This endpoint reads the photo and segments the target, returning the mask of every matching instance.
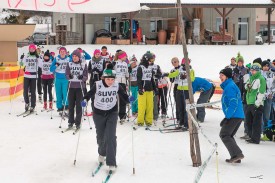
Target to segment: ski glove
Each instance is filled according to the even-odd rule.
[[[84,79],[83,78],[83,75],[79,75],[78,78],[80,80]]]
[[[162,77],[168,77],[169,75],[169,73],[164,73],[163,72]]]
[[[142,89],[139,89],[138,91],[139,95],[143,95],[143,93],[144,93]]]
[[[220,127],[222,127],[227,120],[225,117],[220,123]]]
[[[21,61],[24,57],[24,52],[20,57]]]
[[[73,75],[71,73],[69,76],[70,79],[73,79]]]
[[[181,74],[180,77],[180,79],[184,80],[185,78],[186,80],[187,76],[186,74]]]
[[[61,63],[56,62],[56,66],[57,68],[60,64]]]
[[[136,100],[135,99],[133,96],[129,96],[129,102],[132,103]]]
[[[81,105],[82,107],[86,107],[87,105],[87,100],[83,99],[85,100],[81,101]]]

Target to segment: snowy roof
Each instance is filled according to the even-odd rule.
[[[181,0],[181,3],[185,5],[263,5],[270,6],[270,5],[275,7],[275,4],[271,1],[273,0]],[[156,4],[161,5],[176,4],[177,2],[177,0],[140,0],[140,3],[143,4]]]

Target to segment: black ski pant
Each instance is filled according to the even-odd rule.
[[[42,79],[43,92],[43,96],[44,102],[47,102],[47,93],[49,96],[49,100],[51,103],[53,98],[52,95],[52,88],[54,79]]]
[[[212,88],[211,93],[209,97],[208,101],[209,103],[211,99],[214,94],[216,87],[213,83],[212,85]]]
[[[258,143],[260,143],[261,134],[262,130],[261,131],[263,116],[263,106],[261,106],[257,108],[256,107],[254,104],[248,104],[246,110],[246,120],[245,120],[247,124],[247,128],[249,137],[255,142]]]
[[[105,113],[106,114],[101,114],[94,112],[93,115],[93,119],[95,124],[96,132],[97,136],[95,137],[97,138],[98,150],[99,155],[104,156],[106,156],[106,164],[109,166],[116,166],[116,156],[117,144],[116,129],[117,125],[118,113],[116,110],[115,112]]]
[[[37,83],[37,89],[38,95],[42,95],[43,94],[42,91],[42,79],[41,81],[42,70],[39,66],[38,68],[38,72]]]
[[[90,90],[91,90],[95,82],[100,80],[101,79],[101,75],[97,74],[93,74],[92,72],[90,79],[89,83],[90,81]]]
[[[176,100],[177,102],[176,103],[177,107],[176,105],[178,112],[179,110],[179,118],[180,122],[179,125],[182,126],[182,125],[187,128],[188,128],[188,118],[186,110],[186,104],[184,92],[183,90],[177,90],[176,97],[177,97]]]
[[[35,108],[36,104],[36,78],[28,78],[24,77],[24,89],[23,94],[25,103],[28,104],[29,104],[30,100],[29,102],[29,97],[28,93],[30,89],[31,97],[31,107]]]
[[[68,98],[69,102],[69,119],[68,121],[69,125],[75,123],[76,126],[79,126],[81,122],[82,115],[82,111],[81,102],[83,99],[82,89],[80,88],[69,88]],[[76,117],[74,117],[74,114],[76,110]]]
[[[160,110],[160,106],[161,108],[161,114],[165,114],[166,116],[167,112],[167,95],[168,87],[166,86],[167,87],[159,88],[158,91],[159,92],[158,95],[159,98],[158,103],[158,114]]]
[[[240,126],[243,119],[237,118],[232,118],[230,119],[224,119],[224,121],[219,135],[224,144],[229,152],[231,158],[235,157],[241,154],[243,153],[237,144],[234,138],[234,136],[238,130]]]
[[[212,88],[209,89],[209,90],[202,92],[201,92],[199,97],[197,101],[197,104],[207,103],[207,102],[209,99],[210,95],[212,91]],[[198,121],[203,122],[204,122],[205,116],[206,115],[205,111],[205,107],[197,107],[197,117]]]
[[[126,113],[126,103],[122,100],[123,99],[119,97],[119,118],[122,119],[126,119],[127,114]],[[122,83],[119,83],[119,84],[123,89],[127,94],[126,89],[126,84]]]

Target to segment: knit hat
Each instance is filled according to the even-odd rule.
[[[78,59],[81,59],[81,54],[79,50],[77,49],[73,51],[72,56],[75,55],[80,58]]]
[[[244,63],[244,61],[242,57],[241,56],[238,60],[238,62],[240,62]]]
[[[51,55],[50,53],[48,49],[44,54],[44,56],[48,56],[50,59]]]
[[[94,56],[99,53],[100,55],[101,51],[99,49],[95,49],[97,50],[94,50]]]
[[[116,72],[117,71],[113,70],[113,65],[112,64],[108,64],[106,69],[104,70],[103,75],[104,78],[115,78],[116,76]]]
[[[185,57],[184,59],[183,57],[182,62],[181,64],[185,64]],[[188,59],[189,61],[189,65],[191,61],[189,57]]]
[[[224,68],[226,69],[222,69],[220,72],[220,74],[222,74],[226,76],[228,78],[232,78],[232,69],[230,68]]]
[[[64,47],[60,47],[59,50],[59,54],[61,50],[64,50],[67,54],[67,49]]]
[[[154,62],[156,57],[156,56],[153,52],[149,51],[145,52],[152,55],[153,58],[149,61]]]
[[[123,59],[121,58],[127,57],[127,56],[126,52],[122,51],[121,51],[119,52],[118,53],[118,59]]]
[[[29,50],[32,49],[36,50],[36,45],[34,44],[30,44],[29,46]]]
[[[137,62],[137,60],[134,54],[130,59],[130,64],[134,63],[132,62]]]
[[[262,67],[266,66],[270,67],[270,62],[267,61],[263,61],[261,65]]]
[[[262,66],[258,63],[253,63],[250,69],[252,70],[259,71],[260,71],[261,67]]]
[[[259,58],[257,58],[253,61],[253,65],[255,63],[259,63],[261,66],[262,62],[262,60],[259,56]]]

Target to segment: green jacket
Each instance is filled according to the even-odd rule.
[[[187,78],[185,79],[180,79],[180,74],[185,74],[186,72],[185,67],[181,66],[180,68],[173,72],[169,73],[168,77],[171,78],[177,78],[179,79],[177,89],[180,90],[188,90],[188,85]],[[194,71],[190,66],[190,73],[191,81],[192,83],[195,79],[195,75]]]
[[[255,107],[258,107],[264,103],[264,99],[265,95],[264,95],[266,91],[266,82],[264,78],[261,74],[259,70],[255,75],[252,75],[248,81],[245,86],[245,88],[247,91],[246,98],[248,106],[249,104],[253,104],[257,106]]]

